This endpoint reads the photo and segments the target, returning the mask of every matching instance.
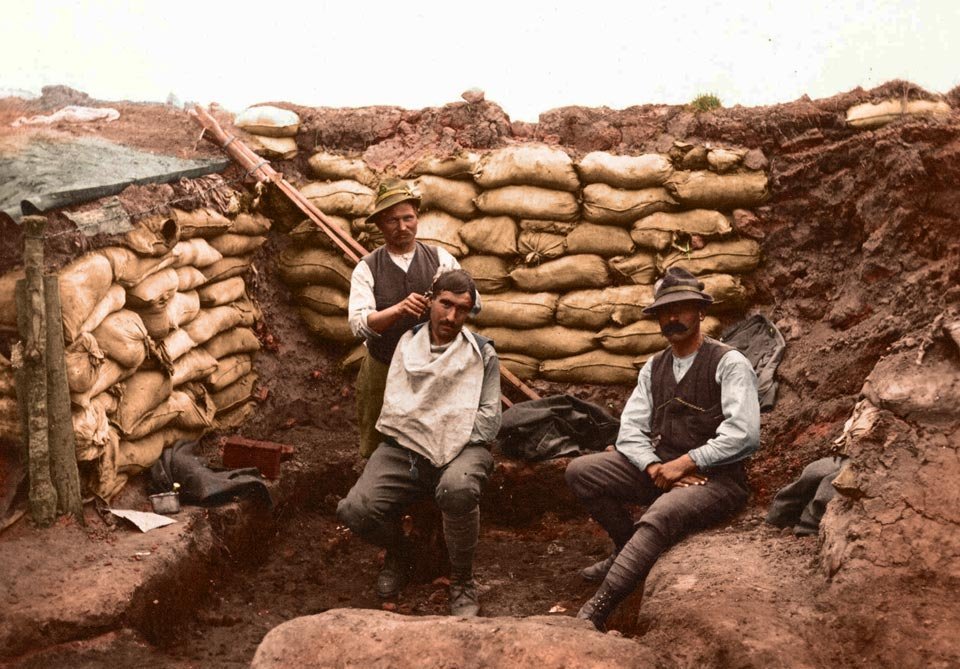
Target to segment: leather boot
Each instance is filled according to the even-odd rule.
[[[618,551],[614,551],[606,558],[582,569],[579,575],[585,580],[591,582],[601,582],[606,576],[618,555]]]
[[[473,578],[455,578],[451,581],[449,589],[449,597],[450,615],[460,617],[473,617],[478,615],[480,607],[476,584]]]
[[[384,563],[378,575],[376,587],[377,595],[381,598],[386,599],[395,597],[406,584],[410,573],[409,547],[401,542],[395,547],[387,548]]]
[[[590,621],[599,632],[606,632],[606,622],[609,616],[626,596],[615,591],[603,584],[591,599],[586,602],[577,613],[576,618]]]

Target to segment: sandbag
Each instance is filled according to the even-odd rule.
[[[71,403],[76,406],[88,406],[91,399],[102,393],[135,373],[137,369],[124,367],[109,358],[105,358],[99,369],[97,379],[88,391],[81,393],[71,393]]]
[[[601,151],[592,151],[577,163],[576,168],[581,180],[585,183],[604,183],[615,188],[632,189],[640,189],[663,185],[674,171],[669,157],[661,154],[645,154],[637,156],[616,155]]]
[[[727,274],[706,274],[697,277],[704,285],[704,291],[713,297],[714,303],[709,307],[710,311],[723,312],[743,309],[746,305],[746,290],[742,284],[740,278]]]
[[[200,238],[196,238],[179,242],[170,253],[174,259],[173,266],[177,268],[191,265],[203,271],[205,267],[213,264],[222,259],[223,255],[211,246],[207,240]]]
[[[240,353],[254,353],[260,350],[261,345],[255,333],[247,327],[235,327],[212,338],[203,345],[204,350],[217,360]]]
[[[635,284],[630,285],[607,287],[603,292],[603,299],[611,306],[610,319],[613,323],[624,325],[633,323],[646,317],[641,310],[654,302],[654,290],[652,285],[639,285]]]
[[[517,245],[519,254],[523,256],[526,263],[531,264],[536,264],[547,260],[561,257],[566,252],[566,236],[541,232],[522,231],[519,235]]]
[[[69,391],[73,393],[84,393],[92,387],[98,378],[100,366],[103,364],[104,356],[94,336],[88,333],[80,333],[74,341],[64,350],[66,373]]]
[[[170,377],[162,371],[154,370],[141,370],[134,374],[122,384],[116,409],[112,420],[122,434],[129,434],[141,420],[142,418],[169,398],[174,386]]]
[[[345,315],[329,316],[321,314],[305,306],[300,306],[299,311],[301,317],[309,330],[320,337],[340,343],[351,344],[356,342],[356,338],[350,328]]]
[[[408,172],[406,176],[413,177],[428,174],[449,178],[472,179],[473,174],[480,157],[477,153],[469,152],[463,152],[458,154],[446,157],[440,157],[429,155],[418,160]]]
[[[561,149],[540,144],[520,144],[492,151],[480,160],[474,173],[476,183],[486,189],[498,188],[502,186],[517,185],[536,186],[564,191],[575,191],[581,186],[570,157]]]
[[[586,353],[557,360],[546,360],[541,364],[540,377],[555,382],[574,383],[635,385],[639,374],[638,369],[646,358],[628,355],[620,355],[601,350],[597,350]]]
[[[196,347],[196,344],[185,329],[177,329],[172,332],[162,339],[157,345],[157,352],[161,360],[168,372],[172,372],[172,365],[174,361],[190,350]]]
[[[160,457],[164,448],[171,446],[181,440],[195,440],[202,436],[202,431],[177,428],[168,426],[140,439],[134,440],[121,440],[118,446],[116,460],[116,472],[120,475],[131,475],[138,474],[150,468]]]
[[[768,195],[767,187],[768,181],[766,174],[762,172],[746,172],[728,175],[720,175],[707,171],[695,171],[691,172],[677,172],[666,182],[666,187],[672,196],[686,208],[696,208],[730,210],[737,208],[750,208],[760,205]]]
[[[72,411],[72,422],[77,461],[86,461],[98,458],[109,438],[110,428],[107,416],[104,407],[92,400],[86,407],[75,407]]]
[[[474,217],[478,212],[473,200],[478,196],[480,191],[475,184],[469,181],[449,179],[432,175],[422,175],[414,181],[414,187],[421,195],[420,211],[441,210],[461,219]]]
[[[640,284],[652,284],[658,277],[657,256],[652,253],[641,251],[632,255],[619,258],[614,258],[609,261],[609,265],[612,275],[622,282]]]
[[[880,127],[905,115],[921,115],[944,116],[951,114],[951,108],[948,103],[941,101],[892,99],[874,103],[865,103],[853,106],[847,110],[846,121],[850,126],[860,129],[867,129]]]
[[[73,341],[79,333],[82,325],[98,305],[107,295],[113,283],[113,270],[110,261],[101,254],[88,254],[75,260],[59,271],[58,277],[64,336],[67,342]],[[12,312],[16,318],[15,308]]]
[[[316,152],[307,161],[311,174],[316,178],[324,181],[351,180],[374,189],[378,184],[378,177],[366,164],[362,158],[350,158],[325,152]]]
[[[667,347],[669,343],[661,334],[659,324],[655,319],[647,319],[638,321],[623,327],[612,327],[604,329],[596,335],[596,340],[604,349],[614,353],[637,355],[654,352]],[[719,333],[720,323],[715,317],[707,316],[701,323],[701,332],[707,335],[713,336]]]
[[[469,250],[462,240],[459,233],[464,222],[441,211],[432,211],[420,215],[417,234],[417,239],[426,244],[440,247],[446,250],[455,258],[460,258],[468,254]]]
[[[256,411],[257,403],[255,400],[248,400],[227,411],[222,412],[215,417],[213,424],[215,429],[221,431],[236,431],[248,423]]]
[[[505,352],[516,352],[540,359],[560,358],[588,351],[594,347],[593,339],[595,334],[589,331],[566,328],[559,326],[520,330],[502,327],[482,328],[478,329],[479,333],[494,340],[496,348]]]
[[[139,220],[133,229],[123,235],[122,244],[128,248],[142,255],[155,256],[162,256],[169,252],[176,243],[180,241],[181,235],[179,224],[175,219],[165,216],[152,215]]]
[[[195,290],[185,293],[176,293],[166,305],[159,307],[149,307],[138,312],[148,334],[155,339],[161,339],[167,336],[170,331],[188,323],[196,317],[200,310],[199,296]]]
[[[251,398],[258,376],[255,372],[251,372],[223,390],[210,394],[216,408],[216,412],[218,416],[242,404]]]
[[[334,250],[341,253],[338,247],[325,232],[310,219],[306,219],[295,227],[288,233],[294,245],[298,247],[310,247]],[[345,232],[348,236],[352,236],[352,222],[348,219],[338,216],[329,215],[324,216],[331,225]]]
[[[683,233],[691,235],[712,236],[722,235],[732,232],[731,222],[724,215],[717,211],[701,209],[695,209],[688,211],[673,213],[658,212],[645,217],[635,222],[632,227],[632,231],[640,232],[645,231],[661,231],[673,233]]]
[[[632,252],[634,245],[629,233],[622,228],[606,225],[597,225],[589,223],[582,223],[566,237],[566,250],[569,255],[584,254],[593,254],[605,257],[611,257],[625,255]]]
[[[669,248],[674,238],[673,233],[660,230],[649,230],[645,229],[639,230],[635,228],[630,232],[630,236],[637,248],[659,251],[663,251]]]
[[[143,363],[149,351],[150,343],[147,330],[140,316],[131,310],[123,309],[107,316],[101,324],[93,333],[100,348],[106,356],[129,368],[137,368]]]
[[[696,275],[710,273],[739,273],[752,271],[759,264],[760,256],[759,244],[751,239],[738,239],[740,240],[718,241],[712,242],[700,249],[692,250],[688,253],[676,251],[661,259],[660,264],[661,273],[674,266],[682,267]]]
[[[658,187],[635,190],[618,189],[601,183],[587,185],[583,190],[583,217],[585,221],[600,224],[628,226],[640,218],[658,212],[668,211],[676,208],[676,202],[664,188]]]
[[[247,327],[253,327],[257,321],[263,320],[263,315],[258,303],[251,300],[247,296],[233,303],[232,306],[240,312],[240,318],[238,324]]]
[[[241,133],[241,140],[257,155],[267,159],[292,160],[298,155],[298,146],[294,137],[270,137],[245,133]]]
[[[175,269],[178,280],[178,286],[177,290],[181,292],[185,292],[193,290],[206,283],[207,279],[201,271],[192,266],[186,266]]]
[[[212,247],[218,251],[225,257],[245,256],[253,253],[263,245],[266,241],[266,236],[242,235],[227,233],[209,240]]]
[[[612,306],[606,301],[603,289],[589,289],[572,291],[560,297],[557,304],[556,323],[566,327],[597,330],[609,322]]]
[[[196,380],[205,378],[216,370],[218,365],[217,360],[202,348],[194,348],[184,354],[174,362],[171,377],[171,381],[174,387]]]
[[[326,285],[339,288],[349,292],[352,270],[345,262],[340,254],[320,249],[299,249],[289,248],[279,255],[277,263],[278,272],[285,283],[293,286],[308,284]]]
[[[106,295],[96,306],[80,327],[80,332],[93,332],[103,321],[107,316],[123,308],[126,302],[126,290],[119,284],[113,284],[108,291]]]
[[[238,325],[243,317],[242,311],[233,304],[202,309],[192,321],[184,326],[184,330],[197,345],[204,344],[218,334]]]
[[[181,241],[176,244],[169,254],[158,257],[143,257],[128,249],[120,247],[109,247],[96,250],[93,254],[104,257],[112,268],[113,280],[126,288],[131,288],[152,274],[167,267],[174,266],[178,259],[176,255],[177,249],[190,242]],[[60,295],[64,295],[62,285]],[[66,305],[66,300],[61,301]]]
[[[121,433],[121,436],[128,440],[135,440],[140,439],[174,422],[192,402],[189,396],[185,393],[174,390],[167,398],[156,407],[145,414],[125,433]]]
[[[325,214],[331,214],[349,218],[365,216],[372,212],[375,199],[375,192],[370,188],[353,180],[339,180],[332,182],[311,182],[301,188],[301,193]]]
[[[365,345],[361,343],[352,348],[346,355],[341,358],[340,365],[341,369],[348,372],[357,372],[362,362],[366,355],[367,350]]]
[[[533,357],[514,352],[497,353],[501,365],[507,369],[520,379],[525,380],[533,380],[539,377],[539,370],[541,362]]]
[[[460,229],[460,237],[473,253],[506,256],[512,256],[518,253],[517,239],[518,233],[516,224],[512,218],[505,216],[479,218],[465,223]]]
[[[252,255],[244,255],[240,256],[225,257],[218,261],[202,268],[202,272],[209,283],[215,283],[224,281],[230,278],[238,277],[247,271],[250,267],[252,263]]]
[[[0,329],[10,331],[17,331],[18,327],[17,322],[17,311],[15,295],[16,281],[26,278],[23,268],[19,268],[10,271],[4,274],[0,275]]]
[[[517,329],[526,329],[554,325],[554,314],[557,307],[558,295],[550,292],[530,293],[512,291],[489,295],[482,293],[482,310],[474,318],[474,323],[482,327],[502,326]]]
[[[212,238],[225,233],[229,230],[232,224],[230,220],[216,210],[209,208],[203,208],[190,211],[176,209],[172,209],[172,217],[179,226],[181,240],[187,240],[197,238]]]
[[[172,424],[177,427],[185,429],[198,429],[205,430],[213,426],[216,407],[210,394],[200,383],[188,383],[180,387],[187,398],[181,405],[182,411],[175,419]]]
[[[248,108],[235,117],[234,122],[235,126],[255,135],[274,137],[295,137],[299,129],[300,119],[295,112],[270,105],[260,105]]]
[[[720,174],[726,173],[732,170],[740,164],[747,150],[734,150],[717,148],[709,150],[707,157],[707,162],[711,169]]]
[[[579,225],[579,221],[561,221],[530,219],[522,219],[519,223],[519,227],[521,231],[548,233],[563,236],[567,235]]]
[[[348,310],[349,294],[328,286],[310,285],[299,290],[297,294],[297,302],[321,314],[330,316],[337,315],[344,316]]]
[[[206,377],[205,384],[213,391],[218,391],[222,390],[248,373],[253,369],[253,361],[251,356],[246,354],[237,354],[218,360],[216,369]]]
[[[14,397],[0,397],[0,439],[4,439],[13,442],[22,442],[22,426],[18,402]]]
[[[465,258],[460,263],[462,268],[471,275],[479,291],[482,295],[498,293],[507,290],[511,287],[508,261],[497,256],[479,255],[473,255]]]
[[[518,268],[509,273],[515,285],[520,289],[527,292],[565,292],[569,290],[605,286],[609,281],[609,274],[606,262],[599,255],[574,255],[553,260],[533,268]]]
[[[15,397],[16,391],[14,373],[11,363],[4,356],[0,355],[0,396]]]
[[[260,214],[239,213],[231,223],[228,232],[235,234],[252,235],[266,235],[272,227],[272,223],[270,219]]]
[[[574,221],[579,215],[579,206],[574,193],[531,186],[519,186],[513,185],[484,191],[476,199],[477,208],[487,215],[506,215],[516,218],[543,219],[559,221]]]
[[[167,304],[178,291],[180,280],[176,269],[166,268],[146,278],[127,291],[127,303],[133,308],[143,308],[147,306],[161,307]]]
[[[243,278],[237,276],[203,286],[197,290],[198,297],[202,307],[210,307],[228,304],[245,296],[246,292],[246,286]]]

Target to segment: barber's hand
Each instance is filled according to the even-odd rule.
[[[400,316],[410,316],[416,318],[420,318],[427,309],[429,305],[429,301],[424,295],[416,293],[412,293],[395,306]]]
[[[675,486],[679,481],[697,473],[697,466],[687,454],[665,463],[659,464],[654,473],[651,473],[652,464],[647,470],[657,487],[664,491],[669,490]]]

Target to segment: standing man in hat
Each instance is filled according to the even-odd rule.
[[[382,439],[375,426],[380,414],[389,364],[400,337],[409,329],[426,318],[428,300],[425,296],[438,269],[459,269],[459,264],[446,250],[424,244],[416,240],[420,199],[403,180],[387,179],[379,187],[373,213],[367,218],[376,224],[384,238],[384,245],[362,258],[352,273],[348,312],[348,319],[353,334],[364,339],[367,350],[358,374],[356,392],[361,456],[369,458]]]
[[[363,539],[386,549],[384,564],[377,578],[377,594],[383,598],[396,596],[405,583],[411,567],[411,546],[401,530],[400,518],[406,506],[420,495],[432,494],[441,512],[443,532],[450,559],[450,613],[457,616],[475,616],[479,611],[479,599],[473,575],[473,558],[479,535],[479,504],[482,488],[493,469],[493,458],[487,446],[496,437],[501,421],[499,361],[491,340],[473,333],[463,326],[468,315],[477,311],[477,291],[471,276],[461,269],[440,273],[431,286],[427,324],[418,324],[401,336],[389,368],[383,405],[377,425],[384,439],[365,465],[360,478],[337,507],[337,518]]]
[[[758,448],[760,419],[756,375],[750,363],[740,352],[700,333],[706,307],[713,302],[697,278],[682,268],[671,268],[655,287],[655,301],[643,312],[656,318],[669,347],[653,356],[641,369],[636,386],[622,413],[620,430],[614,450],[578,457],[567,466],[566,481],[588,512],[608,533],[615,544],[611,556],[580,571],[583,579],[600,582],[599,588],[580,610],[576,617],[589,620],[603,632],[608,617],[618,604],[639,587],[660,555],[690,532],[730,517],[744,506],[749,495],[743,461]],[[636,523],[624,505],[630,503],[648,506]]]

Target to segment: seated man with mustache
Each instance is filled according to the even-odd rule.
[[[476,616],[480,608],[472,567],[479,531],[479,503],[482,487],[493,469],[493,459],[487,445],[498,435],[501,419],[499,361],[491,340],[471,332],[463,326],[467,316],[479,309],[478,294],[471,276],[463,270],[440,271],[428,294],[429,322],[415,326],[400,337],[387,374],[383,404],[376,427],[383,437],[356,483],[337,507],[338,519],[365,540],[387,549],[385,560],[377,581],[377,593],[384,598],[395,596],[404,585],[410,569],[411,547],[401,531],[400,521],[404,508],[419,495],[431,494],[442,512],[443,532],[451,565],[450,612],[457,616]]]
[[[662,333],[671,346],[652,357],[639,372],[638,383],[624,409],[615,449],[573,459],[566,470],[567,483],[593,518],[605,529],[615,544],[611,556],[580,571],[584,579],[602,582],[594,596],[584,604],[576,617],[590,620],[598,630],[604,631],[609,614],[643,582],[658,557],[688,533],[732,516],[745,505],[749,494],[743,461],[759,447],[759,406],[756,375],[749,361],[738,351],[700,333],[706,307],[713,302],[698,279],[683,268],[670,268],[655,287],[655,301],[643,312],[657,318]],[[625,507],[626,502],[649,506],[636,523]]]

